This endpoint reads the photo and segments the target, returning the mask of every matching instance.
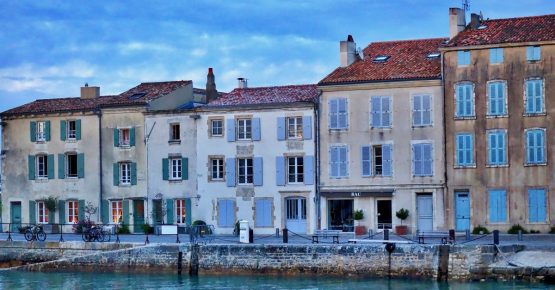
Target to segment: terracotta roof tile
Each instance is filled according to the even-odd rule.
[[[318,94],[317,86],[313,84],[307,85],[297,85],[281,86],[265,87],[239,88],[235,89],[229,93],[224,93],[217,99],[211,102],[206,106],[219,106],[242,105],[270,104],[304,102],[314,102],[318,99]]]
[[[142,83],[135,87],[130,89],[124,93],[120,94],[121,97],[130,99],[131,100],[140,100],[148,102],[155,99],[168,94],[179,88],[192,84],[192,81],[169,81],[167,82],[150,82]]]
[[[319,85],[327,85],[345,83],[353,83],[383,81],[431,79],[439,79],[441,71],[440,62],[440,58],[427,58],[428,54],[438,52],[440,47],[448,38],[435,38],[433,39],[403,40],[399,41],[375,42],[368,45],[364,50],[364,59],[356,61],[352,64],[344,68],[340,67],[336,69],[322,80],[320,81]],[[373,60],[377,56],[390,56],[385,62],[377,62]]]
[[[473,29],[468,26],[445,45],[448,47],[459,47],[481,45],[509,43],[529,42],[550,41],[555,40],[555,14],[549,15],[501,19],[485,20],[480,23],[486,27],[483,29]]]

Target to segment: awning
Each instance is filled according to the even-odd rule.
[[[320,195],[324,197],[347,197],[351,198],[362,197],[392,197],[394,190],[392,189],[387,189],[385,190],[363,191],[322,191],[321,190]]]

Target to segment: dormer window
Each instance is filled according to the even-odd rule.
[[[379,55],[377,56],[372,60],[375,62],[383,62],[387,61],[390,57],[391,56],[383,55]]]
[[[432,52],[434,53],[429,53],[427,56],[428,59],[432,59],[439,58],[441,54],[438,52]]]

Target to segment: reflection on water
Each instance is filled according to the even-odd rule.
[[[242,275],[234,276],[203,275],[195,277],[162,274],[158,275],[150,274],[60,273],[0,272],[0,289],[108,289],[112,290],[127,289],[262,289],[266,290],[273,289],[391,289],[399,290],[418,289],[458,290],[483,289],[499,290],[510,289],[555,289],[555,286],[549,286],[541,284],[530,284],[519,282],[509,282],[503,283],[499,282],[455,283],[438,283],[427,281],[378,279],[345,277],[340,278],[336,277],[332,278],[312,276],[266,276],[260,275],[246,276]]]

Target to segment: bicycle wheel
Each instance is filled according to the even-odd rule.
[[[34,236],[31,229],[27,229],[24,234],[25,239],[28,241],[32,241],[34,238]]]
[[[104,240],[105,235],[104,234],[102,230],[100,229],[99,228],[96,232],[95,236],[95,240],[98,242],[103,242]]]
[[[101,241],[106,242],[110,242],[111,238],[111,233],[108,231],[103,231],[104,237],[103,235],[103,240]]]
[[[91,240],[91,235],[89,230],[85,230],[82,234],[82,238],[84,242],[90,242]]]
[[[45,232],[41,229],[40,232],[39,230],[36,236],[38,241],[45,241],[47,236]]]

